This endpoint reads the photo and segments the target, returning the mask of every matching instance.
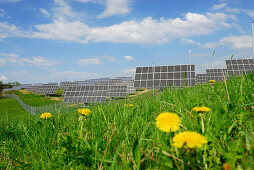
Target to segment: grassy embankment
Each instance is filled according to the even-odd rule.
[[[34,117],[17,121],[10,121],[0,125],[1,132],[0,137],[0,168],[32,168],[36,169],[71,168],[83,169],[87,168],[96,169],[101,168],[110,169],[130,169],[130,168],[141,169],[221,169],[226,162],[232,168],[253,169],[254,141],[253,131],[254,115],[253,107],[254,103],[254,74],[244,77],[236,78],[229,80],[226,84],[222,82],[212,85],[208,84],[198,85],[192,88],[187,88],[176,90],[172,90],[168,89],[154,97],[151,92],[126,100],[120,100],[110,103],[105,103],[88,107],[93,112],[86,117],[81,117],[78,113],[73,111],[67,114],[55,115],[48,119],[44,120]],[[195,131],[206,137],[208,143],[199,148],[192,149],[185,147],[177,149],[170,144],[170,140],[176,134],[185,131]],[[155,124],[156,117],[163,112],[170,112],[177,113],[181,119],[181,127],[176,133],[167,133],[159,131]],[[201,115],[190,110],[197,106],[208,106],[212,111]],[[134,105],[126,108],[125,103]]]

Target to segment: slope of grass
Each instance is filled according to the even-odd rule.
[[[37,107],[42,106],[47,106],[45,105],[53,104],[57,102],[56,100],[52,100],[51,97],[47,97],[44,95],[40,95],[34,94],[30,92],[27,94],[25,94],[17,90],[13,90],[15,91],[10,91],[7,93],[13,93],[18,95],[22,101],[28,105]]]
[[[24,110],[23,109],[20,105],[16,99],[1,99],[0,102],[0,119],[1,123],[3,121],[17,120],[21,120],[25,119],[29,117],[31,117],[31,115]]]
[[[254,87],[254,74],[243,77],[229,80],[226,85],[222,82],[211,85],[207,84],[195,86],[196,87],[175,90],[165,89],[163,93],[153,96],[151,91],[147,93],[128,100],[118,100],[110,103],[106,103],[95,105],[90,105],[91,114],[86,117],[82,117],[75,111],[60,115],[54,115],[50,119],[42,120],[37,117],[27,120],[9,122],[0,124],[0,128],[2,132],[0,135],[0,145],[3,149],[0,150],[0,168],[51,169],[65,168],[82,169],[89,168],[91,169],[108,168],[115,169],[222,169],[223,164],[227,163],[233,169],[253,169],[254,142],[253,125],[254,115],[253,107],[254,101],[253,97]],[[175,134],[162,132],[158,130],[155,124],[156,117],[163,112],[173,112],[178,114],[181,118],[181,127],[176,133],[187,131],[195,131],[206,137],[208,143],[199,148],[192,149],[185,147],[178,149],[171,145],[170,141]],[[198,114],[190,110],[197,106],[208,106],[212,111],[205,114]],[[135,105],[132,107],[126,107],[125,103]]]

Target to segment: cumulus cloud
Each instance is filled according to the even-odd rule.
[[[97,17],[99,18],[103,18],[115,15],[123,15],[129,13],[130,11],[129,4],[130,6],[130,0],[106,0],[105,6],[106,4],[106,9]]]
[[[0,41],[5,38],[12,36],[23,37],[30,37],[29,33],[18,29],[15,25],[9,24],[5,22],[0,22]]]
[[[1,77],[0,75],[0,81],[4,81],[8,80],[7,77],[6,77],[2,75]]]
[[[232,36],[226,37],[220,40],[220,44],[225,45],[231,45],[232,47],[232,49],[237,50],[247,49],[252,48],[252,38],[251,36],[243,35],[241,36]]]
[[[134,60],[134,57],[130,56],[124,56],[124,59],[129,62],[130,61]]]
[[[247,13],[250,17],[254,18],[254,11],[248,11]]]
[[[215,10],[217,10],[223,8],[227,6],[227,3],[219,3],[221,4],[217,4],[213,5],[212,9]]]
[[[228,14],[220,13],[208,13],[205,15],[194,13],[186,13],[184,19],[177,18],[173,19],[172,18],[166,19],[162,18],[158,20],[151,17],[145,18],[139,22],[134,20],[122,22],[122,23],[104,27],[96,27],[92,28],[88,26],[84,23],[80,21],[63,21],[55,20],[53,23],[36,25],[36,31],[33,32],[32,37],[37,38],[49,39],[67,41],[72,41],[80,43],[99,42],[127,43],[149,44],[162,43],[168,42],[173,39],[177,38],[193,36],[197,36],[209,34],[217,30],[230,27],[230,24],[226,23],[229,18]]]
[[[88,59],[82,59],[78,60],[78,64],[81,65],[96,65],[101,64],[101,61],[97,58],[90,58]]]
[[[50,60],[44,57],[39,56],[35,56],[27,58],[20,58],[17,54],[13,53],[1,53],[0,56],[6,57],[4,59],[4,60],[10,63],[15,64],[27,66],[52,66],[56,64],[56,62],[52,60]]]
[[[42,13],[47,16],[50,16],[49,12],[45,9],[41,8],[40,9],[41,13]]]
[[[196,42],[190,39],[183,38],[180,40],[184,43],[196,45],[202,48],[214,48],[218,45],[217,44],[216,42],[207,42],[204,44],[199,43],[201,42]]]

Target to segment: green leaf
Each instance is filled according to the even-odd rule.
[[[140,140],[136,139],[133,146],[133,157],[137,166],[139,167],[139,164],[141,160],[141,156],[140,149],[139,141]]]
[[[234,56],[233,54],[230,59],[231,61]]]
[[[213,57],[215,54],[215,48],[212,55]]]

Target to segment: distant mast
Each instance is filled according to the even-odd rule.
[[[252,21],[252,53],[254,59],[254,21]]]

